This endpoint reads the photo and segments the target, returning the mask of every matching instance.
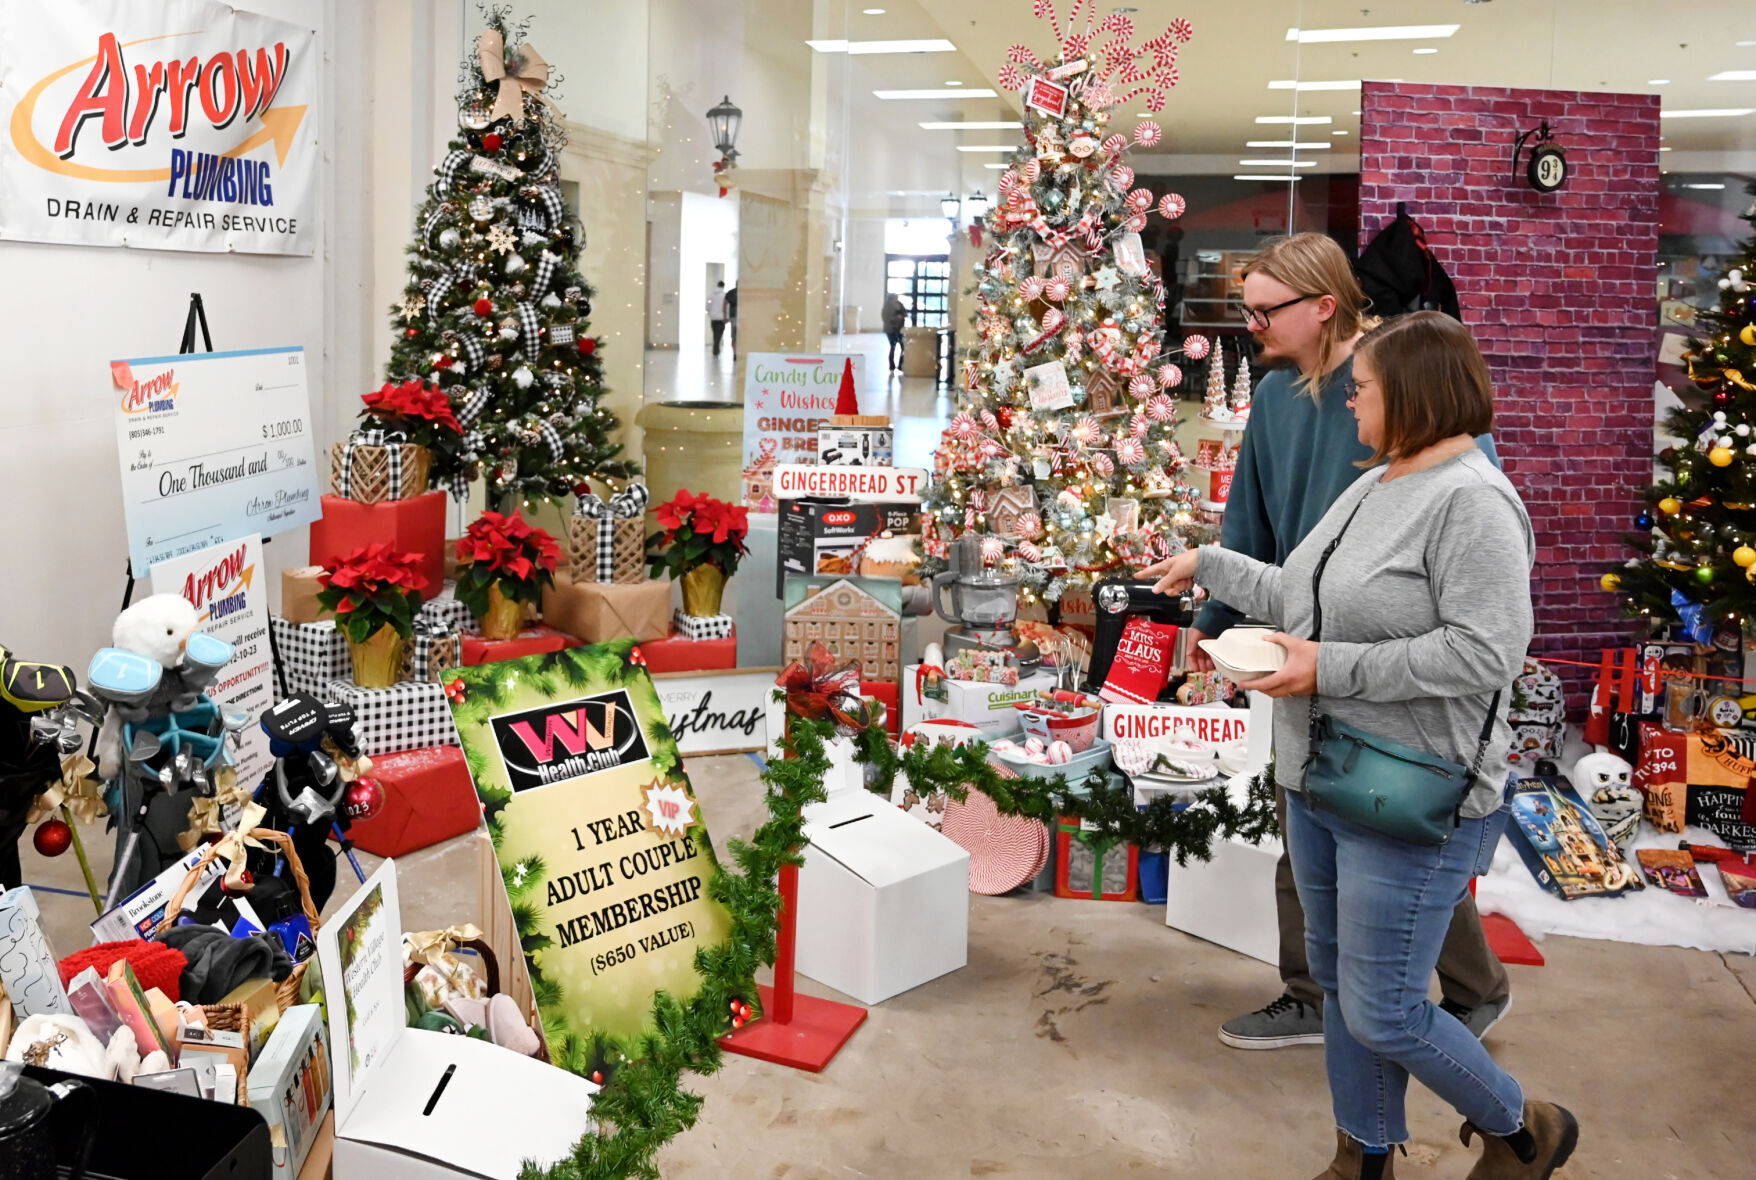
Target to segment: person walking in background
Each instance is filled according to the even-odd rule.
[[[1466,327],[1437,311],[1420,311],[1388,320],[1359,339],[1344,390],[1371,468],[1346,488],[1280,565],[1216,545],[1181,554],[1143,570],[1159,592],[1179,592],[1193,581],[1281,630],[1267,639],[1287,652],[1281,670],[1243,685],[1274,698],[1275,785],[1283,794],[1283,831],[1304,912],[1310,970],[1322,990],[1325,1054],[1337,1135],[1336,1156],[1316,1180],[1392,1180],[1394,1147],[1409,1139],[1405,1110],[1408,1079],[1413,1076],[1464,1115],[1461,1140],[1484,1139],[1469,1180],[1545,1180],[1572,1155],[1580,1131],[1574,1115],[1556,1104],[1530,1100],[1461,1019],[1427,999],[1428,983],[1471,877],[1487,872],[1508,815],[1505,759],[1511,740],[1504,707],[1534,631],[1529,581],[1536,547],[1528,515],[1512,485],[1475,443],[1492,424],[1492,388],[1487,366]],[[1395,823],[1431,808],[1447,816],[1440,824]],[[1397,775],[1381,767],[1412,764],[1433,774]],[[1349,754],[1311,755],[1345,737]],[[1357,758],[1370,783],[1346,777]],[[1345,806],[1369,791],[1378,807]],[[1321,785],[1332,794],[1322,807],[1311,794]]]
[[[888,293],[881,312],[882,325],[889,342],[889,370],[894,371],[900,367],[903,349],[903,330],[909,314],[907,306],[900,296],[893,292]]]
[[[1359,474],[1356,464],[1374,454],[1358,437],[1355,419],[1338,392],[1352,379],[1352,354],[1362,329],[1365,301],[1344,251],[1325,234],[1303,233],[1272,240],[1243,267],[1244,320],[1260,350],[1258,364],[1270,368],[1255,392],[1221,532],[1222,546],[1262,562],[1281,565]],[[1287,850],[1275,867],[1283,995],[1263,1008],[1226,1022],[1218,1033],[1223,1043],[1239,1049],[1275,1049],[1324,1040],[1323,997],[1307,963],[1305,922]],[[1487,942],[1472,898],[1463,897],[1437,963],[1444,1007],[1482,1037],[1510,1007],[1509,978]],[[1218,593],[1196,617],[1194,639],[1217,637],[1243,617]],[[1498,462],[1491,437],[1485,435],[1477,442],[1491,464]],[[1276,789],[1277,808],[1285,831],[1285,797]],[[1212,668],[1204,654],[1191,662],[1203,671]]]
[[[716,288],[710,295],[706,305],[711,324],[713,344],[712,351],[715,357],[720,355],[722,338],[725,330],[727,317],[727,294],[724,281],[717,282]]]
[[[734,286],[727,291],[725,298],[725,305],[726,317],[729,323],[732,355],[736,356],[738,337],[738,314],[737,310],[738,288]]]

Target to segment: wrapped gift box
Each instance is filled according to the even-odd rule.
[[[405,644],[401,677],[405,681],[441,681],[441,672],[467,663],[462,650],[462,638],[457,628],[449,623],[435,623],[423,614],[417,618],[413,634]]]
[[[382,857],[396,857],[475,830],[481,820],[481,805],[473,786],[463,750],[453,745],[397,751],[374,758],[373,774],[385,787],[382,808],[372,815],[353,818],[348,835],[359,848]]]
[[[647,566],[645,557],[646,519],[643,513],[633,517],[594,517],[576,514],[569,519],[568,548],[570,576],[579,581],[600,581],[631,584],[647,581]]]
[[[729,669],[738,668],[736,631],[724,638],[716,639],[693,640],[678,634],[672,634],[660,639],[641,642],[640,649],[649,671],[654,674]]]
[[[357,549],[375,543],[387,543],[394,551],[415,553],[422,558],[420,569],[429,581],[422,594],[426,599],[438,595],[444,583],[446,492],[434,491],[413,498],[368,504],[331,495],[322,496],[323,516],[310,525],[310,562],[316,565],[329,565]]]
[[[901,736],[901,710],[899,704],[899,686],[896,682],[872,681],[861,681],[859,690],[862,698],[878,699],[885,707],[885,726],[888,733],[893,737]]]
[[[576,581],[557,571],[552,586],[544,589],[541,612],[547,625],[592,644],[630,637],[641,643],[668,638],[671,632],[671,583],[664,579],[635,584],[622,584]]]
[[[320,606],[316,599],[322,588],[318,580],[323,571],[322,566],[307,566],[281,570],[280,617],[294,623],[312,623],[326,618],[333,619],[333,614]]]
[[[295,623],[281,617],[271,617],[270,623],[273,629],[289,692],[322,695],[326,685],[332,680],[351,681],[352,667],[347,640],[332,619],[308,623]]]
[[[579,646],[582,640],[550,626],[538,624],[524,628],[516,637],[506,640],[489,640],[477,633],[465,633],[462,638],[462,666],[472,666],[519,658],[525,656],[556,652],[568,647]]]
[[[1116,838],[1101,836],[1077,818],[1062,817],[1057,824],[1055,853],[1057,868],[1054,891],[1057,897],[1115,901],[1135,901],[1138,889],[1138,851],[1136,846]]]
[[[673,623],[676,631],[681,637],[692,640],[706,640],[727,638],[733,634],[734,619],[729,615],[699,616],[688,615],[679,610],[673,614]]]
[[[444,745],[460,745],[443,686],[433,682],[407,682],[383,689],[362,689],[349,681],[337,679],[323,686],[322,695],[328,700],[346,704],[356,712],[355,731],[363,751],[375,759],[383,754],[417,748]]]
[[[29,886],[18,886],[0,896],[0,981],[19,1021],[31,1015],[54,1014],[73,1014],[74,1010],[61,981],[56,956],[42,928],[40,910]]]
[[[431,623],[451,626],[460,632],[474,629],[474,620],[467,606],[455,598],[455,582],[448,580],[442,590],[421,605],[420,616]]]
[[[401,433],[377,429],[356,429],[348,440],[333,444],[331,454],[331,481],[335,494],[368,504],[402,499],[426,493],[430,484],[431,453],[424,447],[406,441]]]

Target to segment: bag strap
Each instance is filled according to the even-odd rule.
[[[1320,642],[1322,614],[1320,588],[1322,578],[1328,563],[1363,504],[1366,496],[1362,496],[1336,535],[1328,544],[1319,558],[1312,580],[1313,618],[1311,641]],[[1470,767],[1471,781],[1478,777],[1490,741],[1503,692],[1497,689],[1491,699],[1478,741],[1477,748]],[[1312,692],[1310,699],[1309,718],[1313,731],[1320,718],[1317,692]],[[1316,746],[1314,741],[1312,747],[1313,754]]]

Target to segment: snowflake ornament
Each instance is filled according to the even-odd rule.
[[[488,240],[491,249],[501,253],[510,252],[517,244],[517,236],[512,228],[498,224],[491,227],[488,232]]]
[[[426,305],[425,297],[418,294],[404,296],[399,305],[399,312],[406,321],[412,321],[420,316]]]

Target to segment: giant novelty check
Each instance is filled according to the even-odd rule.
[[[161,561],[257,533],[265,537],[314,521],[321,516],[319,477],[314,458],[304,348],[290,347],[112,361],[113,391],[117,399],[116,430],[130,557],[137,576]]]

